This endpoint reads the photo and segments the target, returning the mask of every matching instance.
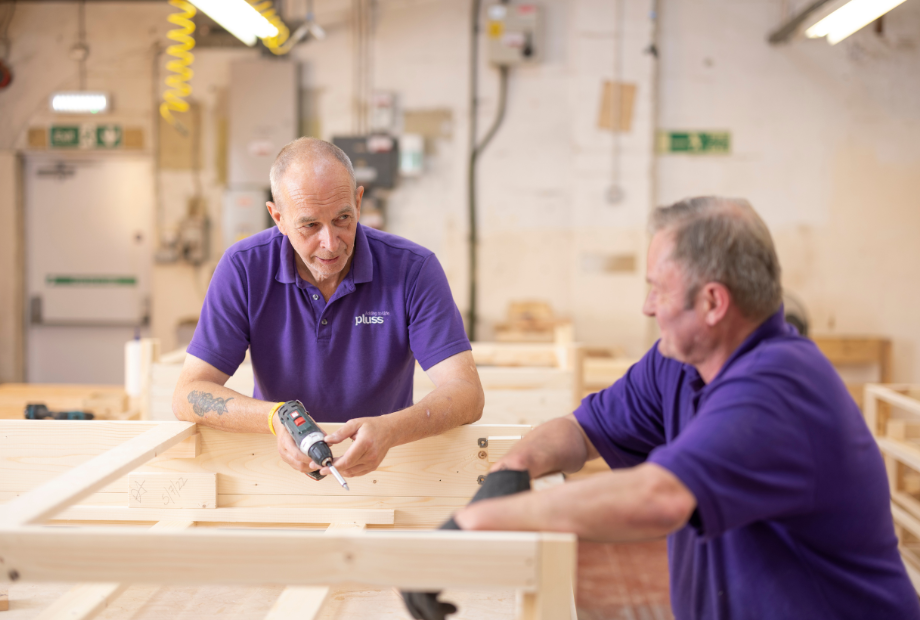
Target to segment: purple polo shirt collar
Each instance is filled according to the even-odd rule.
[[[717,383],[734,363],[764,340],[784,335],[789,328],[785,322],[784,305],[781,304],[779,310],[764,321],[742,342],[728,358],[712,381],[707,385],[703,381],[695,367],[686,364],[691,386],[698,395],[706,392]]]
[[[357,225],[353,258],[350,270],[330,301],[349,293],[354,292],[356,284],[371,282],[373,278],[373,263],[370,253],[370,249],[367,237],[362,225]],[[275,280],[284,284],[295,284],[302,289],[314,287],[302,279],[296,269],[296,262],[295,251],[288,237],[284,236],[280,250],[281,259],[279,267],[275,275]]]

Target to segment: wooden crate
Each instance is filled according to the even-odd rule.
[[[867,424],[874,435],[885,460],[892,500],[891,506],[900,548],[908,574],[916,590],[920,595],[920,385],[893,385],[867,384],[865,388],[864,405],[864,414]]]

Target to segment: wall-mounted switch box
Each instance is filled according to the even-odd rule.
[[[543,46],[542,35],[542,9],[538,5],[526,3],[524,4],[495,4],[488,7],[486,31],[488,42],[488,53],[490,62],[497,66],[509,66],[537,62],[541,59]]]

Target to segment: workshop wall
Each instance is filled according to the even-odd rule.
[[[783,22],[782,3],[767,0],[740,4],[729,0],[699,0],[692,2],[662,2],[660,26],[661,57],[660,124],[664,130],[730,130],[733,148],[730,156],[663,155],[658,158],[657,201],[662,205],[690,195],[715,194],[748,197],[774,233],[784,272],[784,287],[802,300],[810,312],[814,332],[892,337],[895,381],[920,381],[920,245],[915,240],[920,227],[920,149],[920,5],[909,1],[885,16],[881,36],[869,26],[834,47],[821,40],[799,40],[777,48],[765,43],[768,32]]]
[[[652,151],[651,105],[653,76],[652,57],[643,51],[649,46],[652,26],[646,2],[621,2],[624,37],[617,38],[617,3],[601,0],[541,1],[545,14],[544,58],[538,65],[511,69],[506,118],[479,163],[480,268],[479,273],[479,339],[491,339],[493,325],[504,320],[509,301],[527,299],[549,300],[559,314],[573,319],[578,337],[595,346],[618,346],[637,356],[648,342],[648,326],[640,311],[644,288],[644,224],[650,202]],[[435,251],[443,263],[461,311],[468,307],[467,192],[470,7],[467,2],[414,2],[394,0],[380,3],[375,40],[374,87],[396,93],[404,114],[444,109],[453,120],[448,134],[431,141],[422,176],[403,180],[389,200],[388,230],[416,241]],[[326,41],[299,47],[294,54],[304,62],[304,85],[317,93],[323,138],[352,131],[349,33],[334,26],[348,18],[325,3],[318,6],[320,22],[334,24]],[[632,128],[619,138],[619,185],[624,197],[614,204],[605,198],[615,180],[613,133],[597,128],[603,82],[615,78],[618,54],[622,54],[620,79],[638,86]],[[498,71],[488,64],[483,44],[480,55],[480,92],[479,135],[484,135],[494,119],[498,103]],[[627,257],[611,271],[609,257]]]
[[[545,60],[536,66],[511,70],[506,120],[480,162],[480,337],[487,340],[512,299],[545,299],[574,321],[578,338],[593,346],[616,346],[636,356],[654,339],[653,323],[642,317],[648,208],[694,194],[712,193],[747,196],[774,230],[785,271],[785,285],[808,305],[816,332],[887,334],[894,339],[896,380],[920,380],[920,327],[914,319],[920,298],[920,248],[913,241],[920,219],[916,206],[920,161],[915,145],[920,135],[919,9],[907,2],[886,18],[883,37],[865,31],[833,48],[822,41],[799,41],[776,49],[765,42],[767,33],[783,20],[779,0],[660,2],[659,68],[648,50],[654,30],[649,0],[546,0]],[[389,199],[388,229],[432,248],[443,263],[462,311],[467,306],[466,179],[468,135],[469,3],[452,0],[382,0],[378,3],[374,65],[375,89],[396,92],[402,113],[445,112],[450,120],[441,136],[431,139],[422,176],[404,181]],[[89,44],[88,87],[114,92],[117,106],[112,121],[144,127],[149,155],[161,78],[156,44],[165,42],[170,7],[164,3],[92,2],[86,5]],[[0,174],[9,169],[10,152],[28,152],[27,127],[51,121],[46,101],[51,91],[77,87],[77,66],[67,55],[76,38],[76,3],[19,3],[11,30],[15,83],[0,94]],[[327,29],[328,39],[299,46],[292,56],[302,64],[303,131],[325,138],[352,133],[353,55],[349,0],[317,1],[318,21]],[[193,99],[201,106],[202,169],[200,178],[217,248],[223,182],[221,144],[231,61],[260,57],[254,50],[196,49]],[[161,265],[153,269],[152,332],[168,350],[176,345],[177,322],[197,315],[217,254],[205,266]],[[732,154],[718,157],[654,156],[655,86],[660,88],[657,113],[661,129],[731,131]],[[614,78],[637,86],[631,128],[618,136],[597,126],[603,83]],[[160,174],[160,217],[167,227],[176,225],[195,190],[195,176],[185,170]],[[498,75],[481,54],[479,131],[484,134],[496,112]],[[0,181],[0,219],[11,204]]]

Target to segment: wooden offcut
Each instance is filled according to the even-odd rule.
[[[602,88],[601,101],[598,119],[598,128],[617,132],[630,132],[632,125],[633,113],[636,90],[636,85],[632,83],[605,81]]]

